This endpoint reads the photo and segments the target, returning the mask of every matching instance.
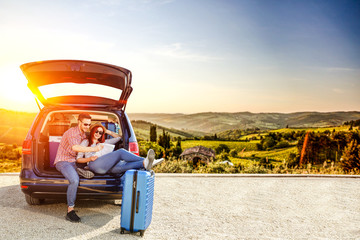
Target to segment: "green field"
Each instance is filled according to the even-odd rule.
[[[257,141],[248,142],[230,141],[221,141],[201,140],[188,140],[186,141],[182,141],[181,144],[182,148],[185,149],[200,145],[205,147],[214,149],[215,150],[220,144],[224,144],[228,146],[230,149],[234,149],[238,151],[242,151],[244,148],[245,150],[244,151],[255,151],[256,149],[256,145]]]
[[[350,126],[338,126],[336,127],[331,127],[313,128],[285,128],[273,130],[268,131],[270,132],[283,133],[288,133],[293,131],[297,132],[298,131],[305,131],[322,132],[327,131],[327,130],[331,132],[334,130],[338,132],[339,131],[348,131],[349,127]],[[354,129],[356,129],[355,127]]]
[[[268,157],[268,159],[270,159],[283,162],[281,161],[287,160],[288,157],[290,153],[297,153],[297,149],[294,145],[293,147],[291,147],[283,149],[275,149],[268,151],[254,151],[244,152],[241,157],[245,158],[248,157],[254,156],[258,158],[264,158]]]
[[[189,148],[200,145],[209,148],[215,149],[220,145],[218,144],[223,144],[227,145],[231,149],[235,149],[238,153],[236,157],[230,157],[230,159],[234,164],[239,163],[246,165],[249,163],[254,163],[258,162],[262,158],[268,158],[270,163],[282,163],[283,161],[288,159],[290,153],[297,153],[297,147],[293,146],[283,149],[275,149],[268,151],[257,151],[256,145],[259,141],[244,142],[230,141],[216,141],[194,140],[190,140],[186,141],[182,141],[181,144],[183,150]]]

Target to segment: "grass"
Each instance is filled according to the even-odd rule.
[[[267,151],[247,151],[240,155],[240,157],[245,158],[252,158],[250,157],[257,158],[264,158],[268,157],[268,159],[270,159],[278,161],[282,161],[287,159],[290,153],[297,153],[297,149],[294,145],[293,147],[282,149],[275,149]]]
[[[255,165],[263,164],[261,162],[261,160],[265,158],[268,158],[268,164],[271,164],[276,167],[280,166],[285,163],[288,159],[290,153],[297,153],[297,151],[296,147],[289,147],[291,148],[281,149],[276,149],[268,151],[250,151],[238,154],[238,156],[236,157],[231,157],[230,155],[229,160],[234,164],[239,164],[247,168],[249,168]]]
[[[340,167],[335,164],[331,164],[319,166],[313,166],[310,164],[306,165],[301,168],[297,167],[288,167],[286,163],[280,164],[271,168],[253,161],[246,159],[240,159],[239,163],[235,163],[233,167],[226,164],[221,164],[221,161],[212,162],[207,165],[203,165],[193,166],[192,163],[183,160],[173,159],[169,159],[158,166],[154,167],[154,171],[158,173],[213,173],[232,174],[236,173],[251,174],[340,174],[359,175],[360,171],[344,172]]]
[[[208,148],[212,148],[214,151],[220,144],[224,144],[226,145],[231,149],[236,149],[237,151],[241,151],[245,148],[244,152],[245,151],[255,151],[256,149],[256,141],[247,142],[229,141],[220,141],[202,140],[189,140],[185,141],[181,142],[182,149],[185,149],[200,145]]]
[[[21,168],[21,158],[17,160],[1,159],[0,160],[0,173],[15,172],[20,172]]]
[[[19,147],[12,145],[5,144],[1,143],[0,146],[0,173],[11,172],[20,172],[21,168],[21,155],[20,155],[22,147]]]
[[[335,131],[348,131],[349,127],[350,126],[339,126],[335,127],[330,127],[312,128],[285,128],[273,130],[272,130],[268,132],[283,133],[288,133],[293,131],[297,132],[298,131],[308,131],[319,132],[323,132],[329,130],[331,133],[335,128]]]

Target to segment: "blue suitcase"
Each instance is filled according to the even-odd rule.
[[[140,232],[140,235],[143,236],[145,231],[151,223],[152,217],[153,200],[154,192],[154,185],[155,175],[153,171],[128,170],[125,174],[123,186],[123,190],[121,210],[121,235],[126,231],[135,232]]]

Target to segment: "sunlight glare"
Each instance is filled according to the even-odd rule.
[[[35,103],[34,96],[31,91],[27,87],[27,81],[18,66],[11,66],[7,65],[0,68],[1,79],[1,83],[6,87],[0,89],[1,98],[1,102],[3,102],[11,106],[12,109],[17,110],[31,111],[35,111],[34,105]]]

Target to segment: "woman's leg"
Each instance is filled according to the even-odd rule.
[[[122,173],[128,171],[126,170],[135,169],[139,169],[144,168],[143,163],[142,161],[132,162],[121,161],[114,166],[114,167],[109,170],[109,172],[116,174]]]
[[[111,156],[112,153],[109,153],[98,158],[94,161],[89,162],[88,167],[89,165],[90,170],[98,174],[103,174],[107,173],[109,169],[110,169],[120,161],[116,156]]]
[[[90,170],[98,174],[104,174],[106,173],[117,164],[122,160],[128,162],[139,162],[142,164],[144,158],[138,156],[125,150],[126,149],[119,149],[119,150],[106,154],[100,157],[94,161],[93,162],[89,162],[89,166]]]
[[[116,153],[119,158],[124,161],[129,162],[134,162],[143,161],[144,159],[145,158],[136,155],[122,148],[123,149],[119,149],[112,153]]]

